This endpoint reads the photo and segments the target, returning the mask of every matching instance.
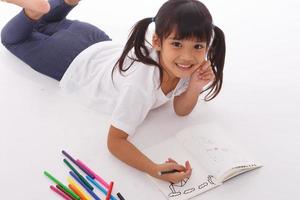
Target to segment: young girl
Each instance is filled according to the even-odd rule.
[[[91,24],[66,19],[67,14],[78,4],[79,0],[11,0],[6,1],[18,5],[24,9],[7,23],[1,34],[2,43],[7,49],[34,69],[59,81],[62,89],[69,93],[75,94],[88,101],[90,106],[103,111],[110,112],[112,116],[107,143],[109,151],[118,158],[129,165],[150,175],[166,181],[176,183],[190,176],[192,171],[191,166],[188,161],[183,165],[167,157],[166,163],[154,163],[132,144],[127,139],[143,121],[150,110],[158,107],[172,99],[176,114],[181,116],[188,115],[196,105],[200,94],[207,90],[206,101],[213,99],[221,91],[225,53],[224,33],[212,22],[212,18],[207,8],[200,2],[196,0],[169,0],[162,5],[155,17],[151,17],[140,20],[133,28],[125,47],[116,44],[101,30]],[[150,23],[155,23],[155,32],[152,38],[152,46],[144,39]],[[159,171],[177,170],[178,172],[163,175],[159,175]]]

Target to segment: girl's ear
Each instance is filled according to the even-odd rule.
[[[161,41],[159,37],[158,37],[156,33],[154,33],[152,39],[152,45],[153,47],[156,51],[160,51],[161,49]]]

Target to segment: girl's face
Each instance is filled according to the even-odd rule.
[[[202,42],[195,39],[183,40],[179,40],[175,38],[175,33],[173,32],[166,38],[161,42],[157,36],[158,35],[153,35],[153,46],[159,53],[160,59],[159,61],[164,70],[167,72],[167,76],[172,79],[179,78],[185,78],[190,77],[195,70],[200,67],[200,66],[205,59],[206,55],[206,42]]]

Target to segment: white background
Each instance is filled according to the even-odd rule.
[[[300,133],[299,129],[300,117],[300,55],[300,28],[299,1],[288,0],[284,1],[270,0],[235,1],[205,0],[204,2],[210,10],[216,23],[226,33],[227,51],[223,89],[219,96],[213,101],[206,103],[201,100],[193,113],[187,117],[176,117],[170,103],[150,113],[145,122],[138,130],[132,141],[140,148],[148,147],[171,136],[178,131],[190,125],[215,122],[226,128],[232,136],[261,160],[264,165],[261,169],[242,175],[227,182],[222,186],[194,199],[273,199],[298,199],[300,195],[299,185],[300,179]],[[74,156],[84,161],[105,179],[115,181],[114,192],[119,191],[128,199],[147,199],[164,200],[163,196],[148,180],[144,174],[127,166],[116,159],[107,151],[106,142],[109,118],[93,111],[64,95],[58,88],[58,82],[35,72],[8,52],[2,45],[0,51],[0,199],[26,199],[30,200],[47,199],[60,199],[49,190],[50,181],[42,174],[45,169],[65,183],[68,170],[62,161],[63,157],[60,152],[63,148]],[[145,17],[152,17],[164,1],[158,0],[145,1],[141,0],[113,1],[85,0],[69,15],[69,19],[78,19],[92,23],[103,29],[115,40],[124,41],[127,37],[130,28],[136,21]],[[0,2],[0,28],[20,10],[18,7]]]

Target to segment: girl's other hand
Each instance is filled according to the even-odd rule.
[[[168,159],[165,163],[161,164],[158,164],[155,171],[156,174],[152,175],[155,177],[162,180],[173,183],[177,183],[185,179],[190,177],[192,172],[192,169],[190,164],[189,161],[187,161],[185,162],[185,166],[179,164],[174,160],[170,158],[168,158]],[[159,175],[159,172],[165,171],[169,171],[171,170],[177,170],[178,172],[171,173]]]
[[[212,69],[210,61],[204,61],[194,73],[192,74],[191,79],[189,85],[189,89],[195,92],[196,92],[200,93],[207,84],[213,81],[214,81],[215,77],[214,73]]]

